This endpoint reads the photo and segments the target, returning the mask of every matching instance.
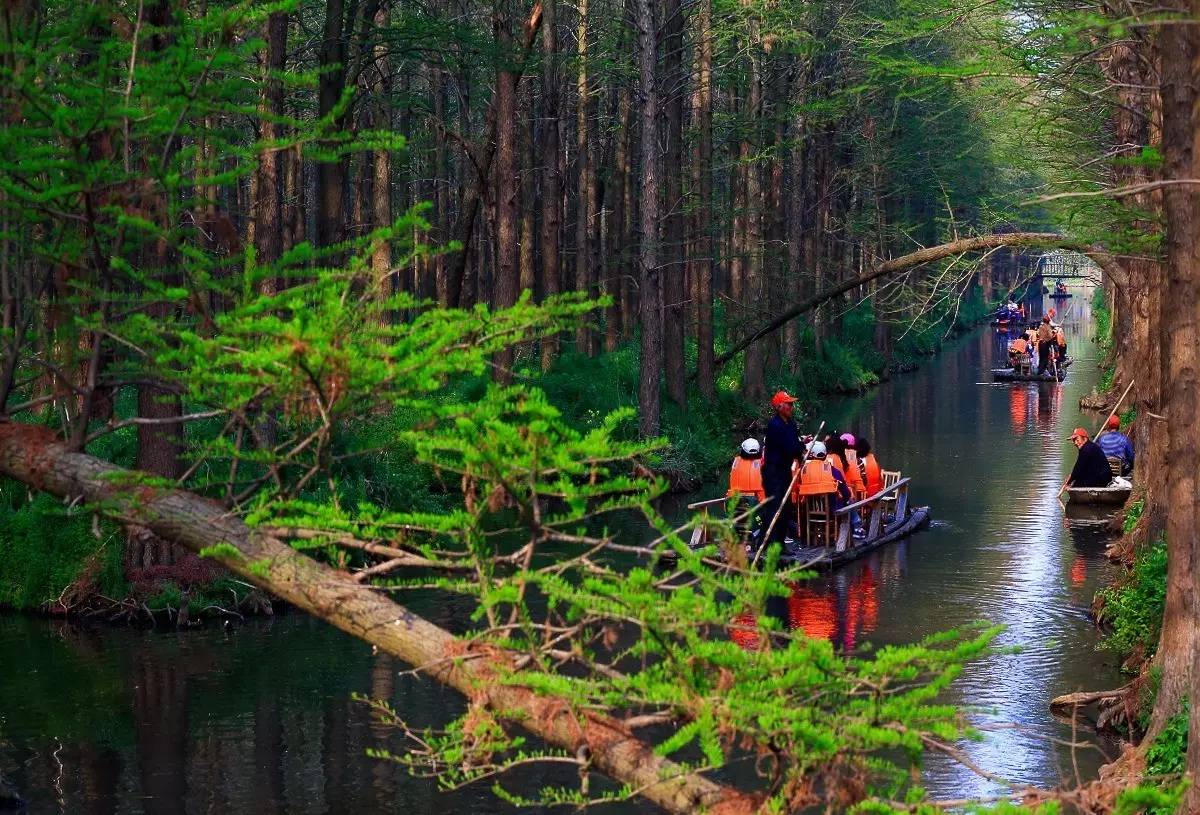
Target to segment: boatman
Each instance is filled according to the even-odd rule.
[[[1071,440],[1078,450],[1078,458],[1067,483],[1067,487],[1082,488],[1095,488],[1108,486],[1112,480],[1112,474],[1106,456],[1099,445],[1089,440],[1089,435],[1085,428],[1077,427],[1073,432]]]
[[[1104,430],[1097,438],[1096,443],[1108,458],[1121,459],[1121,474],[1125,476],[1131,474],[1134,464],[1134,450],[1129,437],[1120,432],[1120,420],[1115,414],[1108,418]]]
[[[771,404],[774,414],[768,422],[765,440],[765,452],[761,469],[763,488],[767,499],[761,514],[765,524],[770,525],[778,512],[782,503],[788,500],[787,492],[792,480],[793,463],[803,463],[806,452],[793,420],[794,403],[798,400],[784,391],[779,391],[772,397]],[[786,528],[794,514],[784,512],[775,524],[768,544],[773,541],[783,543]]]
[[[1054,339],[1054,332],[1050,325],[1050,320],[1049,316],[1043,316],[1041,324],[1037,330],[1036,335],[1039,359],[1038,376],[1044,374],[1049,362],[1049,355]]]

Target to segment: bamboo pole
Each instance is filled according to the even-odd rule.
[[[755,566],[758,562],[770,539],[771,534],[780,516],[790,494],[803,468],[803,463],[807,460],[809,452],[826,424],[823,420],[809,443],[805,447],[805,454],[800,466],[796,470],[787,488],[781,497],[779,505],[771,522],[767,529],[757,550],[751,565]]]

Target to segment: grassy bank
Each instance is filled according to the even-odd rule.
[[[93,516],[40,495],[33,495],[22,485],[0,480],[0,607],[64,612],[85,595],[121,600],[133,596],[139,609],[172,611],[186,605],[194,615],[211,608],[228,608],[246,599],[249,587],[237,581],[206,581],[195,575],[160,580],[152,586],[130,583],[123,567],[124,532],[115,526],[94,521]],[[977,298],[963,304],[953,322],[948,315],[933,315],[892,332],[897,338],[887,354],[875,348],[875,317],[868,303],[844,313],[839,335],[825,338],[818,348],[811,330],[800,336],[800,357],[794,369],[779,370],[766,376],[768,394],[782,388],[800,397],[802,414],[819,415],[823,401],[836,394],[862,392],[887,378],[893,371],[910,369],[939,350],[948,333],[960,332],[982,321],[988,310]],[[720,371],[714,398],[705,399],[693,387],[686,411],[663,397],[663,434],[667,442],[655,466],[686,489],[724,474],[738,438],[749,434],[767,415],[767,405],[750,403],[741,395],[742,359],[739,355]],[[366,501],[379,506],[433,509],[451,498],[456,485],[442,480],[431,468],[413,463],[413,451],[396,441],[402,431],[416,426],[424,417],[398,413],[366,420],[351,429],[339,445],[346,450],[375,449],[370,457],[349,457],[339,462],[333,476],[341,506]],[[532,357],[518,362],[518,382],[542,389],[577,429],[588,430],[617,408],[636,406],[639,366],[637,342],[628,342],[613,352],[590,358],[567,349],[549,372],[542,372]],[[123,466],[133,467],[136,449],[136,430],[127,427],[96,442],[88,451]],[[472,377],[453,383],[446,400],[471,400],[489,386],[486,377]],[[202,421],[187,427],[188,441],[195,447],[218,430]],[[305,497],[317,502],[331,501],[329,481],[318,479]],[[119,416],[133,413],[132,394],[124,394],[117,406]],[[695,344],[687,349],[689,369],[695,369]],[[225,473],[210,472],[208,477],[220,484]],[[629,422],[627,433],[636,434],[636,422]]]

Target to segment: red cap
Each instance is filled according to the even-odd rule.
[[[1088,441],[1089,435],[1087,429],[1080,427],[1074,428],[1074,430],[1070,438],[1072,441],[1076,438],[1081,438]]]
[[[1120,419],[1116,415],[1112,415],[1106,420],[1105,429],[1110,430],[1118,430],[1120,427]]]
[[[781,390],[774,395],[771,400],[772,407],[777,408],[784,404],[793,403],[799,400],[795,397],[791,396],[785,391]]]

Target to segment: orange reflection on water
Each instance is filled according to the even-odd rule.
[[[1087,565],[1082,555],[1077,554],[1073,560],[1070,572],[1071,583],[1076,586],[1080,586],[1084,584],[1087,576]]]
[[[1010,421],[1013,432],[1018,434],[1022,433],[1028,424],[1029,402],[1029,390],[1022,386],[1016,386],[1009,389],[1010,401],[1009,407],[1010,413]]]

